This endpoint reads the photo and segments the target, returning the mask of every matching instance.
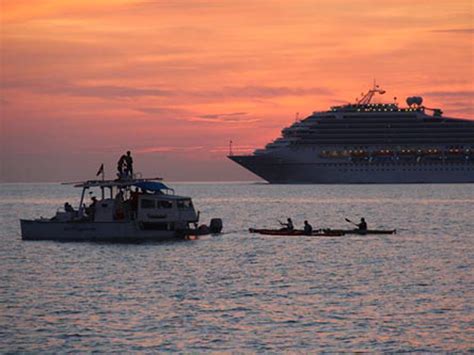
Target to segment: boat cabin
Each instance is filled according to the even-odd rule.
[[[185,228],[188,223],[198,223],[198,216],[192,203],[191,198],[182,196],[170,195],[143,194],[138,197],[138,206],[136,218],[144,229],[164,229]]]
[[[76,184],[75,187],[82,187],[82,192],[78,210],[66,211],[58,211],[54,219],[64,221],[82,221],[104,223],[136,222],[141,230],[171,230],[187,228],[190,223],[198,223],[199,215],[195,210],[190,197],[174,195],[174,190],[169,188],[161,182],[153,181],[155,179],[135,179],[124,181],[90,181]],[[101,198],[94,198],[87,205],[84,200],[87,192],[93,193],[94,188],[100,190]]]

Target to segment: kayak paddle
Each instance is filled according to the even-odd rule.
[[[346,221],[356,226],[358,226],[358,224],[356,224],[356,223],[352,221],[347,218],[345,218],[345,222]]]

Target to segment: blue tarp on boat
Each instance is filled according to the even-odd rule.
[[[170,190],[174,190],[168,187],[164,184],[160,182],[150,181],[142,181],[144,182],[139,182],[134,184],[134,186],[138,187],[145,190],[152,191]]]

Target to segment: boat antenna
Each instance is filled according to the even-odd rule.
[[[233,156],[232,145],[233,143],[231,139],[229,142],[229,156]]]

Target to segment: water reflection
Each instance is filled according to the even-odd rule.
[[[83,243],[20,242],[17,216],[49,215],[45,210],[55,207],[55,202],[74,194],[53,185],[34,187],[24,185],[0,191],[6,198],[1,200],[0,278],[1,324],[0,351],[48,352],[203,351],[361,351],[472,351],[473,248],[472,239],[473,219],[466,216],[474,201],[474,189],[471,185],[380,187],[363,186],[349,187],[238,185],[178,185],[180,193],[192,195],[203,215],[222,216],[228,233],[220,237],[207,237],[191,242],[127,245]],[[341,238],[282,238],[251,235],[245,231],[250,226],[273,226],[276,219],[291,214],[297,224],[308,218],[314,226],[345,226],[344,217],[370,216],[369,221],[374,227],[398,227],[401,232],[395,236],[376,236]]]

